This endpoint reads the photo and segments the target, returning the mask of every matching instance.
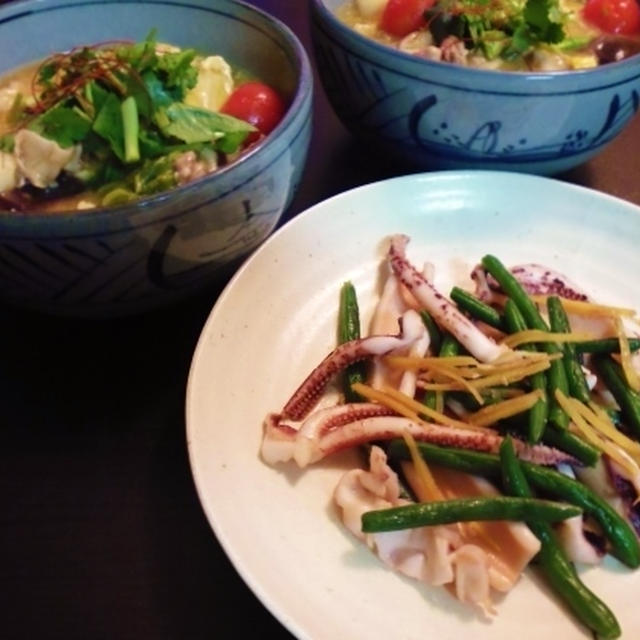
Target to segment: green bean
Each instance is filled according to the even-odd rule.
[[[549,330],[536,305],[528,295],[517,280],[495,256],[487,255],[482,258],[482,263],[484,267],[497,281],[508,297],[512,299],[520,311],[525,320],[527,327],[545,331]]]
[[[584,403],[588,403],[592,397],[579,359],[574,344],[567,342],[562,345],[563,356],[562,360],[566,374],[570,395]],[[570,333],[571,329],[569,321],[561,301],[559,297],[550,295],[547,299],[547,307],[551,331],[559,333]]]
[[[539,442],[542,437],[546,427],[549,409],[548,399],[546,389],[548,385],[548,381],[544,372],[532,374],[529,378],[532,389],[540,391],[543,395],[533,406],[528,413],[528,442],[533,443]],[[504,316],[505,326],[510,333],[515,333],[526,329],[526,324],[523,316],[514,301],[510,298],[505,302]],[[523,345],[523,349],[534,351],[537,349],[532,345]]]
[[[487,255],[482,258],[482,263],[485,268],[498,282],[503,290],[513,301],[522,315],[528,328],[549,332],[547,324],[539,312],[536,305],[516,279],[497,258],[491,255]],[[550,367],[547,373],[548,389],[550,398],[549,413],[549,418],[557,427],[567,429],[569,422],[568,416],[557,403],[554,398],[554,393],[557,388],[568,396],[568,385],[562,361],[555,360],[550,363]],[[545,352],[551,355],[562,352],[556,344],[544,341],[541,345]]]
[[[640,544],[633,530],[626,520],[619,514],[604,500],[583,484],[552,469],[523,461],[521,465],[527,479],[537,490],[580,507],[588,514],[598,521],[611,546],[611,552],[622,562],[632,568],[640,567]],[[500,477],[500,463],[498,457],[492,454],[459,449],[439,447],[425,443],[418,443],[418,448],[423,458],[428,462],[456,469],[468,473],[480,475],[495,479]],[[411,460],[410,454],[403,440],[392,440],[388,448],[388,456],[393,459]]]
[[[449,397],[459,402],[463,407],[469,411],[477,411],[483,407],[509,399],[513,397],[514,387],[504,386],[498,386],[494,387],[488,387],[484,389],[480,389],[479,393],[484,403],[480,404],[472,395],[467,392],[455,391],[451,391],[447,392]]]
[[[600,450],[567,429],[558,429],[551,424],[545,431],[542,441],[543,443],[563,451],[573,456],[583,464],[587,466],[593,466],[597,463],[601,456]]]
[[[612,394],[621,409],[623,421],[633,432],[636,438],[640,438],[640,394],[629,387],[626,381],[622,368],[608,356],[598,356],[591,359],[596,371],[606,386]]]
[[[362,516],[362,531],[366,533],[401,530],[411,528],[460,522],[497,520],[520,521],[528,520],[549,523],[558,522],[582,514],[581,508],[551,501],[532,498],[513,498],[502,496],[482,496],[429,502],[423,502],[366,512]]]
[[[438,410],[438,394],[442,393],[441,391],[429,390],[425,390],[422,398],[422,402],[424,406],[432,410]]]
[[[596,354],[615,353],[619,353],[620,344],[618,338],[612,337],[614,338],[607,338],[583,341],[573,343],[574,348],[578,354],[585,353]],[[628,338],[629,346],[631,351],[637,351],[640,347],[640,338]]]
[[[355,288],[351,282],[345,282],[342,287],[340,293],[338,333],[338,339],[339,343],[343,343],[360,338],[360,323],[359,310]],[[366,378],[366,366],[364,362],[359,362],[349,365],[345,371],[343,377],[343,385],[345,398],[347,402],[357,402],[362,401],[361,396],[353,391],[351,385],[357,382],[363,383]]]
[[[428,463],[455,469],[465,473],[493,478],[500,475],[499,461],[496,455],[472,450],[438,446],[423,442],[417,442],[418,451],[423,459]],[[403,439],[393,439],[388,443],[387,450],[389,458],[395,460],[411,460],[410,452]]]
[[[537,465],[529,463],[522,463],[527,478],[538,490],[580,506],[597,520],[612,547],[612,553],[625,564],[634,568],[640,566],[640,545],[637,538],[630,525],[602,498],[578,481],[556,471]]]
[[[502,329],[503,323],[501,314],[494,308],[486,304],[470,293],[455,285],[450,292],[451,300],[455,302],[458,307],[468,313],[473,317],[497,329]]]
[[[596,447],[586,441],[579,435],[573,433],[567,429],[559,429],[549,422],[546,428],[541,439],[541,443],[553,447],[571,455],[582,464],[590,467],[594,466],[601,457],[601,451]],[[498,425],[504,432],[516,433],[520,432],[527,433],[528,425],[525,420],[520,416],[513,416],[513,417],[501,420]]]
[[[537,556],[539,568],[554,591],[569,607],[581,622],[603,639],[618,638],[622,632],[614,615],[606,605],[584,585],[571,562],[558,543],[552,528],[548,523],[527,519],[527,524],[542,545]],[[500,457],[504,489],[511,495],[529,499],[533,494],[517,458],[510,438],[506,438],[500,448]]]
[[[439,352],[442,339],[438,326],[429,312],[425,310],[421,310],[420,313],[421,318],[428,332],[430,340],[430,345],[429,345],[431,353],[435,354]]]
[[[447,333],[443,337],[440,349],[439,356],[442,357],[452,357],[461,354],[462,348],[460,344],[452,335]]]

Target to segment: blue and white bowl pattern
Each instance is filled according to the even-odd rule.
[[[640,57],[586,71],[526,74],[475,69],[416,58],[370,40],[340,22],[333,13],[343,0],[312,0],[312,31],[316,64],[327,95],[338,116],[354,134],[384,154],[412,166],[437,169],[474,168],[512,170],[543,174],[553,174],[581,164],[597,153],[621,131],[638,109],[640,86]]]
[[[0,213],[0,295],[6,300],[46,312],[83,315],[116,315],[141,311],[173,302],[201,289],[259,245],[271,233],[293,196],[301,178],[311,135],[312,78],[309,63],[301,43],[286,27],[251,6],[228,0],[144,0],[51,0],[44,2],[29,0],[0,9],[1,72],[72,46],[118,38],[140,39],[152,28],[157,28],[161,40],[223,54],[236,65],[246,68],[273,85],[290,98],[288,113],[266,142],[248,153],[243,159],[209,177],[140,202],[108,210],[95,210],[56,215],[23,215]],[[18,40],[33,43],[30,47],[18,46]]]

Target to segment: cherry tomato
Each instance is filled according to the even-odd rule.
[[[282,118],[285,112],[285,104],[275,90],[261,82],[248,82],[239,86],[234,90],[221,108],[222,112],[248,122],[257,128],[261,133],[265,135],[272,131]]]
[[[425,25],[424,12],[433,5],[435,0],[389,0],[386,5],[381,16],[380,23],[380,28],[390,35],[399,37],[403,37]]]
[[[587,21],[598,27],[607,33],[626,35],[631,35],[640,33],[640,6],[637,0],[587,0],[584,9],[584,16]]]

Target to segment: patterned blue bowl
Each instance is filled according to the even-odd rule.
[[[27,0],[0,7],[0,74],[73,46],[115,39],[142,39],[155,27],[161,40],[218,54],[276,87],[291,103],[283,120],[267,139],[229,167],[179,188],[127,206],[52,215],[0,213],[0,299],[49,313],[94,316],[110,316],[139,312],[177,301],[222,277],[267,237],[290,202],[301,177],[311,133],[312,76],[308,59],[300,42],[286,26],[251,6],[230,0]]]
[[[387,155],[395,162],[421,169],[446,169],[471,168],[518,171],[539,174],[554,174],[581,164],[602,150],[626,125],[638,108],[640,85],[640,56],[590,70],[565,72],[524,73],[483,70],[421,59],[380,44],[359,34],[339,21],[334,12],[345,0],[310,0],[315,58],[320,78],[332,106],[347,128],[361,140],[371,145],[380,156]]]

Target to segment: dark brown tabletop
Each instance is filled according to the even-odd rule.
[[[49,318],[0,306],[0,396],[2,403],[0,426],[0,639],[118,639],[291,638],[290,634],[272,617],[240,579],[217,542],[200,507],[191,477],[185,441],[184,400],[188,369],[198,336],[219,291],[214,289],[166,311],[106,322]],[[394,175],[394,170],[373,164],[346,132],[331,111],[320,86],[316,82],[314,135],[304,179],[285,221],[316,202],[348,188]],[[559,178],[597,189],[640,204],[640,169],[636,152],[640,139],[639,118],[595,160]],[[289,24],[309,48],[307,5],[303,0],[253,0],[256,4]]]

